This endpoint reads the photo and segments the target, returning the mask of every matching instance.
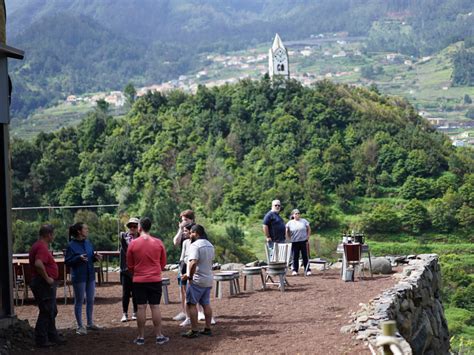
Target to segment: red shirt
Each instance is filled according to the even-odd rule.
[[[40,240],[39,240],[33,244],[29,252],[29,261],[31,268],[31,273],[32,277],[39,276],[35,266],[35,261],[39,259],[43,262],[46,272],[48,276],[55,280],[58,279],[58,267],[51,253],[48,249],[47,244]]]
[[[142,236],[130,242],[127,252],[127,264],[129,271],[133,273],[133,282],[137,283],[158,282],[162,280],[161,273],[166,264],[166,251],[162,241],[151,236]]]

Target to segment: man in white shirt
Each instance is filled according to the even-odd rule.
[[[197,224],[191,228],[190,236],[192,243],[189,248],[187,274],[182,276],[183,280],[188,280],[189,284],[186,293],[187,313],[191,320],[191,330],[183,334],[184,337],[190,338],[194,338],[200,335],[212,335],[211,329],[212,311],[210,304],[210,294],[213,283],[212,265],[215,253],[213,245],[207,240],[207,236],[204,229],[201,225]],[[198,331],[198,316],[197,303],[203,307],[206,324],[204,330]]]

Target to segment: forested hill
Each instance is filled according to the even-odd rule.
[[[200,87],[194,96],[175,91],[165,96],[156,92],[139,98],[124,119],[110,118],[103,103],[77,127],[38,135],[34,142],[13,140],[13,200],[15,206],[50,205],[73,205],[120,202],[128,212],[152,216],[161,235],[173,232],[177,211],[189,207],[215,221],[258,221],[269,207],[269,202],[276,197],[283,201],[285,216],[292,208],[299,207],[318,228],[340,224],[339,212],[361,215],[365,230],[395,231],[402,228],[414,233],[431,227],[442,231],[474,226],[474,154],[472,150],[452,147],[448,138],[432,130],[407,102],[399,98],[382,96],[375,91],[321,82],[315,88],[306,88],[294,81],[273,84],[267,77],[259,81],[244,80],[236,84],[213,88]],[[360,197],[398,198],[396,203],[384,204],[382,199],[364,211],[356,202]]]
[[[473,10],[472,0],[376,0],[364,1],[342,0],[307,0],[292,2],[281,0],[135,0],[7,0],[9,43],[26,51],[25,61],[12,62],[11,70],[15,88],[12,106],[13,117],[25,118],[36,109],[53,104],[69,95],[105,89],[120,90],[130,81],[137,85],[146,85],[177,78],[181,74],[193,73],[200,69],[204,60],[200,53],[229,51],[271,42],[275,32],[280,32],[285,41],[304,38],[321,33],[345,32],[349,35],[368,36],[367,46],[370,51],[399,51],[405,54],[417,56],[432,54],[455,42],[466,40],[468,47],[472,46]]]

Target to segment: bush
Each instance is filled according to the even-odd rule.
[[[430,220],[429,215],[427,210],[424,206],[420,201],[415,199],[410,201],[406,204],[402,210],[401,215],[401,219],[402,225],[404,229],[415,234],[419,234],[424,230],[430,225]]]
[[[462,309],[454,307],[450,307],[445,309],[445,315],[448,322],[448,326],[450,333],[458,333],[462,331],[464,327],[468,326],[470,324],[474,321],[474,314],[466,309]]]
[[[385,204],[380,204],[375,207],[370,213],[364,214],[362,221],[362,227],[364,231],[371,232],[398,232],[400,229],[400,219],[397,213],[395,208],[389,205]]]
[[[471,284],[464,288],[458,288],[455,292],[452,298],[452,303],[457,307],[466,309],[470,311],[470,312],[474,312],[474,284],[471,279]],[[473,322],[474,320],[474,313],[471,319]]]
[[[421,199],[419,200],[427,199],[433,196],[434,194],[433,188],[431,180],[409,176],[403,185],[400,191],[400,197],[408,200],[413,199]]]

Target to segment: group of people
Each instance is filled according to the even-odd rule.
[[[293,209],[290,215],[290,219],[286,224],[280,214],[282,208],[280,200],[273,200],[271,210],[264,215],[263,224],[263,230],[269,249],[273,250],[275,243],[279,243],[292,242],[292,275],[297,276],[300,265],[299,260],[300,253],[302,257],[304,270],[307,270],[306,274],[311,276],[311,271],[308,264],[309,246],[309,240],[311,233],[310,223],[306,219],[302,218],[299,209]]]
[[[130,218],[126,224],[127,232],[120,233],[120,280],[122,287],[122,322],[129,321],[128,310],[131,298],[133,306],[132,320],[137,320],[138,334],[133,343],[143,345],[145,341],[144,334],[146,319],[146,304],[150,306],[157,344],[164,344],[170,339],[163,335],[161,327],[161,314],[159,306],[162,294],[162,273],[167,261],[166,250],[162,241],[149,234],[152,224],[150,218],[139,218]],[[213,283],[212,267],[215,254],[213,245],[209,242],[204,227],[195,223],[195,213],[191,210],[181,211],[177,234],[173,239],[173,244],[181,249],[178,277],[181,299],[181,311],[172,319],[182,321],[181,326],[191,326],[190,330],[182,334],[186,338],[194,338],[200,335],[212,335],[211,325],[215,324],[210,303],[210,294]],[[66,342],[56,331],[55,320],[57,314],[56,299],[56,281],[59,275],[57,265],[48,247],[54,239],[54,230],[52,225],[44,225],[40,228],[38,241],[32,245],[29,255],[29,261],[32,266],[32,280],[30,285],[39,308],[39,314],[35,329],[36,344],[40,347],[47,347]],[[96,252],[88,237],[88,226],[83,223],[76,223],[69,228],[70,241],[65,253],[65,264],[70,267],[74,294],[74,312],[77,324],[76,334],[85,336],[88,331],[97,331],[102,328],[94,322],[93,314],[95,290],[95,275],[94,262],[102,260],[102,256]],[[280,215],[281,205],[280,200],[273,200],[271,209],[263,218],[263,230],[269,249],[273,249],[275,243],[284,243],[288,241],[292,242],[292,274],[297,276],[299,267],[299,255],[301,254],[305,271],[308,263],[308,245],[311,232],[309,222],[301,216],[299,210],[295,209],[291,212],[290,219],[286,224]],[[85,327],[82,320],[82,310],[85,299],[87,325]],[[205,320],[205,327],[201,331],[198,327],[198,320]]]
[[[123,321],[128,321],[128,309],[131,297],[133,305],[132,319],[137,321],[138,334],[133,342],[138,345],[143,345],[145,341],[146,308],[148,303],[151,311],[156,344],[162,345],[170,340],[163,335],[161,327],[161,314],[159,306],[162,294],[162,271],[165,267],[167,259],[165,246],[161,240],[149,234],[152,224],[150,219],[146,217],[139,219],[131,217],[127,224],[128,231],[120,235],[121,252],[120,257],[122,293]],[[208,239],[204,227],[194,222],[194,213],[189,210],[182,213],[175,244],[182,247],[182,262],[179,282],[182,295],[184,320],[188,320],[184,325],[191,325],[191,329],[181,335],[188,338],[194,338],[200,335],[212,335],[211,326],[214,322],[210,302],[210,294],[213,282],[212,267],[214,256],[214,248]],[[56,296],[56,281],[59,275],[58,267],[48,247],[54,239],[54,228],[50,225],[44,225],[40,228],[38,241],[34,243],[29,252],[29,261],[32,266],[32,280],[30,285],[39,309],[39,313],[35,329],[35,338],[37,347],[48,347],[65,343],[64,338],[57,332],[55,321],[57,315]],[[74,311],[77,324],[76,335],[86,335],[88,331],[97,331],[103,328],[94,323],[93,316],[95,289],[95,277],[94,262],[102,259],[101,255],[95,252],[92,244],[88,239],[88,226],[83,223],[76,223],[70,227],[70,241],[65,253],[65,264],[70,267],[74,294]],[[205,325],[204,329],[199,329],[198,320],[198,305],[202,308]],[[82,308],[85,300],[87,323],[85,327],[82,320]]]

